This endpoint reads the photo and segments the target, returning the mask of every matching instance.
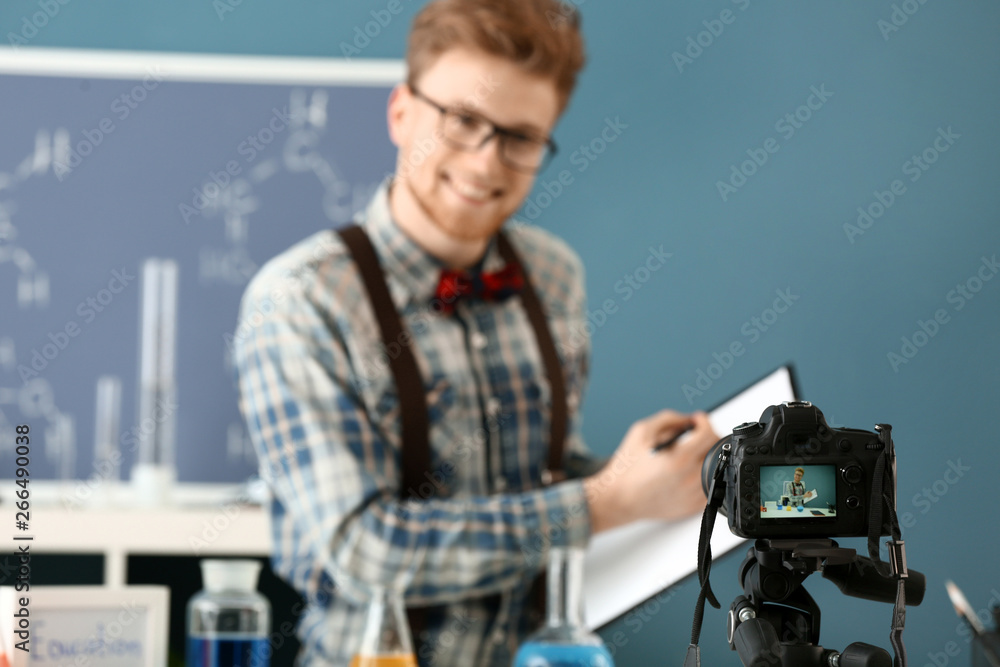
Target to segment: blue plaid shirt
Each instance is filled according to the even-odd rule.
[[[247,287],[233,341],[242,410],[260,461],[261,474],[272,485],[273,567],[307,599],[297,630],[304,646],[299,665],[346,667],[359,646],[366,609],[376,585],[404,591],[407,606],[440,606],[429,616],[422,657],[439,666],[510,665],[517,644],[530,631],[527,589],[545,564],[550,546],[586,545],[591,524],[582,482],[577,479],[542,488],[548,444],[550,390],[533,332],[518,296],[496,304],[462,299],[451,316],[429,308],[442,265],[398,229],[389,212],[387,180],[358,220],[373,242],[406,333],[425,382],[429,408],[432,472],[418,490],[421,500],[400,502],[401,440],[398,398],[384,347],[358,273],[338,235],[329,230],[316,233],[265,265]],[[576,477],[595,471],[600,464],[585,451],[577,411],[586,381],[589,347],[582,268],[578,258],[564,243],[541,229],[513,222],[507,231],[538,291],[564,367],[570,412],[566,467]],[[494,240],[483,257],[483,269],[491,272],[504,266]]]

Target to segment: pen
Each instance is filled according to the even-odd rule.
[[[651,453],[656,453],[673,445],[685,434],[693,430],[694,426],[692,425],[687,427],[668,440],[655,446],[651,449]]]
[[[948,594],[958,616],[964,620],[971,629],[975,638],[980,641],[980,644],[984,651],[985,656],[992,666],[1000,666],[1000,658],[989,644],[982,638],[986,633],[986,629],[957,585],[948,579],[945,583]]]

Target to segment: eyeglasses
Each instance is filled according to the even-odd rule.
[[[458,150],[469,151],[479,150],[494,136],[498,136],[499,148],[499,158],[504,165],[512,169],[526,173],[535,173],[545,169],[557,151],[557,146],[550,138],[537,136],[505,128],[469,110],[458,108],[446,107],[430,99],[411,85],[409,87],[414,96],[437,109],[440,113],[440,129],[442,137],[449,146]]]

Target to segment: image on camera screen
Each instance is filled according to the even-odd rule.
[[[761,519],[808,519],[819,521],[836,516],[836,470],[834,465],[815,465],[793,466],[764,466],[760,467]]]

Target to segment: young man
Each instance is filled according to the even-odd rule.
[[[802,481],[805,471],[803,467],[798,467],[794,470],[793,481],[784,481],[783,495],[789,497],[789,504],[793,507],[801,506],[812,497],[812,492],[806,492],[805,485]]]
[[[308,599],[298,630],[303,643],[302,666],[347,665],[359,645],[366,609],[377,586],[397,590],[409,607],[427,608],[415,637],[422,665],[509,665],[518,642],[534,629],[530,588],[553,546],[585,546],[591,535],[642,518],[673,519],[692,514],[705,505],[699,477],[703,457],[716,439],[703,413],[686,416],[666,410],[634,424],[604,468],[588,454],[580,436],[579,406],[587,376],[586,305],[580,260],[564,243],[538,228],[517,224],[505,234],[524,266],[521,271],[501,258],[497,232],[521,205],[552,148],[550,135],[568,100],[585,57],[575,17],[556,0],[437,0],[423,9],[414,21],[407,55],[408,79],[392,91],[388,106],[389,134],[399,149],[396,174],[385,182],[357,221],[374,248],[378,269],[403,330],[386,343],[355,259],[338,233],[324,230],[265,265],[246,290],[235,344],[243,412],[273,494],[274,568]],[[547,464],[557,393],[546,372],[538,330],[528,319],[526,290],[536,293],[557,352],[568,415],[561,479]],[[415,361],[427,409],[427,434],[407,430],[392,364],[410,353]],[[408,489],[403,455],[418,447],[422,434],[430,449],[430,468]],[[648,450],[690,426],[692,436],[655,456]],[[457,296],[460,284],[477,288],[501,285],[496,293]]]

